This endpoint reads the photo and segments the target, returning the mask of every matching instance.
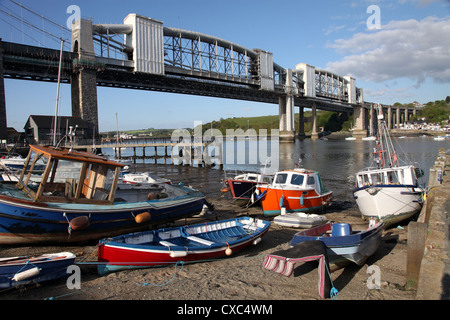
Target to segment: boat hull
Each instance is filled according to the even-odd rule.
[[[363,265],[367,258],[374,254],[379,246],[381,240],[381,236],[385,225],[382,221],[375,225],[363,231],[350,233],[350,234],[338,236],[331,236],[327,234],[327,231],[331,231],[334,223],[329,223],[295,234],[290,244],[293,246],[305,241],[320,240],[327,246],[327,252],[330,263],[340,263],[344,260],[352,262],[358,265]]]
[[[270,222],[246,217],[231,219],[177,228],[164,229],[120,236],[115,238],[102,240],[99,244],[98,257],[99,264],[98,269],[99,274],[126,269],[168,265],[180,262],[198,262],[221,258],[237,252],[253,244],[257,244],[270,227]],[[171,234],[170,239],[165,236]],[[197,240],[192,240],[193,235]],[[242,227],[248,225],[248,228]]]
[[[305,214],[301,212],[292,213],[281,215],[276,216],[273,221],[277,224],[281,226],[297,228],[311,228],[316,226],[322,224],[326,223],[328,221],[326,217],[317,215]]]
[[[11,245],[45,243],[65,243],[84,242],[117,235],[122,233],[140,231],[149,226],[176,220],[180,218],[197,214],[202,210],[206,198],[199,191],[187,195],[174,198],[144,201],[136,203],[118,202],[111,205],[103,205],[60,203],[42,203],[0,195],[0,244],[7,244]],[[148,219],[138,223],[137,216],[144,213]],[[75,227],[74,222],[81,219],[86,222]]]
[[[286,213],[301,212],[309,212],[320,211],[330,203],[332,199],[332,190],[323,194],[319,194],[313,189],[306,190],[302,189],[293,190],[267,187],[261,187],[260,190],[261,194],[265,193],[261,200],[262,209],[263,209],[264,216],[275,216],[281,214],[282,207],[285,207]]]
[[[422,196],[422,190],[413,186],[391,185],[378,185],[372,187],[368,186],[363,188],[358,188],[353,191],[354,197],[361,213],[366,218],[371,219],[382,220],[389,226],[408,219],[419,213],[422,206],[420,201]]]
[[[61,252],[63,253],[47,254],[36,257],[23,257],[1,258],[0,265],[0,289],[3,289],[33,283],[38,283],[61,278],[67,276],[67,268],[75,263],[75,255],[69,252]],[[18,281],[13,279],[17,274],[29,272],[33,273],[33,269],[39,268],[39,272],[35,273],[35,274]]]
[[[226,182],[229,188],[232,195],[233,199],[245,200],[246,201],[250,200],[253,193],[255,192],[256,188],[257,182],[241,180],[228,179]]]

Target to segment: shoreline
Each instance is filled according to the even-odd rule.
[[[272,222],[269,230],[260,243],[229,257],[216,260],[175,266],[155,268],[126,270],[99,277],[96,271],[96,244],[76,246],[41,246],[9,248],[2,249],[2,256],[10,256],[15,254],[66,251],[71,251],[76,254],[81,270],[81,290],[68,290],[65,278],[31,286],[24,289],[13,289],[0,293],[0,300],[41,300],[45,299],[64,300],[243,300],[322,300],[318,293],[318,281],[317,264],[313,262],[297,265],[293,276],[286,277],[264,269],[262,265],[265,255],[288,248],[292,236],[301,229],[282,227]],[[361,267],[351,264],[331,272],[332,281],[339,292],[338,300],[405,300],[414,299],[415,291],[407,291],[403,288],[406,284],[405,272],[407,248],[406,244],[407,226],[385,230],[379,249]],[[241,215],[246,215],[267,220],[273,220],[262,216],[261,207],[242,208],[235,205],[229,197],[214,197],[208,198],[215,206],[214,212],[178,221],[177,224],[190,224],[219,219],[225,219]],[[366,228],[368,223],[362,219],[356,206],[352,203],[351,207],[338,205],[324,213],[330,221],[351,223],[354,230]],[[369,277],[367,268],[373,264],[381,269],[381,288],[377,290],[369,289],[366,283]]]

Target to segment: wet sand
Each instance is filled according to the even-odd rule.
[[[97,274],[95,265],[97,252],[96,243],[76,246],[41,246],[0,248],[1,257],[25,254],[35,254],[64,251],[71,251],[77,255],[77,262],[81,267],[81,289],[68,289],[65,278],[19,289],[15,288],[0,292],[0,300],[14,299],[39,300],[45,299],[62,300],[217,300],[322,300],[318,292],[318,271],[316,262],[298,264],[293,275],[288,277],[263,269],[262,263],[266,255],[279,250],[289,248],[289,242],[298,229],[277,226],[274,222],[260,243],[224,259],[199,263],[156,268],[130,270],[113,273],[101,277]],[[351,264],[332,272],[331,276],[334,286],[339,292],[337,300],[397,300],[414,299],[415,291],[406,291],[407,224],[400,228],[392,228],[384,232],[380,246],[375,254],[361,267]],[[221,194],[223,171],[200,168],[191,168],[172,166],[151,166],[155,174],[190,185],[201,190],[215,207],[213,211],[198,217],[180,220],[175,224],[190,224],[245,215],[270,220],[272,218],[264,218],[260,207],[243,208],[236,205],[228,193]],[[367,228],[367,222],[362,219],[351,195],[351,190],[342,190],[335,193],[336,202],[323,214],[331,221],[351,223],[354,230]],[[367,273],[370,265],[379,266],[381,279],[380,289],[368,289],[367,282],[371,274]]]

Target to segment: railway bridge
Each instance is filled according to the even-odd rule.
[[[368,114],[373,107],[371,103],[364,102],[362,89],[356,87],[356,79],[350,76],[341,76],[305,63],[299,63],[293,68],[283,67],[274,62],[274,53],[261,49],[249,49],[234,43],[207,34],[167,27],[160,21],[137,14],[128,14],[121,24],[95,24],[90,20],[81,19],[73,23],[71,33],[71,52],[0,41],[0,136],[4,137],[6,133],[6,117],[4,79],[9,78],[28,80],[70,83],[72,96],[72,115],[80,117],[91,124],[94,132],[98,132],[97,86],[102,86],[226,98],[278,104],[280,141],[291,141],[295,138],[294,109],[299,106],[300,135],[304,135],[304,108],[312,108],[312,138],[317,138],[316,109],[354,113],[354,135],[368,135]],[[397,124],[402,113],[407,121],[410,110],[394,109],[385,105],[385,110],[397,112]],[[121,58],[111,57],[111,51],[119,52]],[[114,40],[116,35],[122,35],[123,41]]]

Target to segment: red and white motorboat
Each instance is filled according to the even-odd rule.
[[[260,193],[262,208],[265,216],[274,216],[282,213],[301,212],[308,212],[321,210],[331,202],[333,192],[325,189],[318,173],[318,172],[301,168],[294,168],[296,169],[281,171],[276,174],[272,184],[258,186]]]

